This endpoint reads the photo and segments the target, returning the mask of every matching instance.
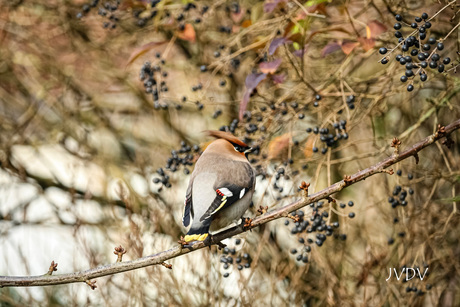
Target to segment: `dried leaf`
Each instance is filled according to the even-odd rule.
[[[282,61],[281,59],[276,59],[276,60],[269,62],[263,62],[259,64],[260,71],[263,73],[267,74],[271,74],[275,73]]]
[[[246,110],[248,102],[249,102],[250,96],[255,88],[257,87],[260,82],[266,78],[266,74],[262,73],[257,73],[259,74],[252,74],[248,75],[245,81],[246,89],[246,90],[240,103],[239,118],[241,121]]]
[[[339,43],[335,42],[331,42],[326,45],[321,52],[321,56],[324,57],[336,51],[341,49],[341,45]]]
[[[196,38],[196,33],[192,25],[190,24],[185,24],[185,27],[183,31],[179,32],[178,33],[177,35],[180,39],[192,42],[193,43],[195,42]]]
[[[244,16],[246,12],[246,9],[243,9],[241,6],[239,12],[235,13],[233,11],[230,15],[231,19],[235,22],[233,23],[239,23],[242,19]]]
[[[290,133],[286,133],[271,140],[268,146],[268,159],[271,160],[278,158],[283,158],[279,156],[287,155],[287,149],[288,149],[291,138],[291,134]]]
[[[370,29],[371,34],[370,38],[375,38],[379,35],[387,31],[387,27],[383,24],[375,19],[368,24],[368,26]]]
[[[304,148],[303,152],[306,159],[310,158],[313,154],[313,146],[315,138],[313,137],[308,137],[304,147]]]
[[[267,0],[269,1],[265,1],[264,6],[264,11],[265,13],[269,13],[273,12],[276,7],[277,7],[279,3],[284,3],[288,1],[286,0]]]
[[[244,20],[241,25],[242,28],[247,28],[252,25],[252,24],[251,20]]]
[[[375,45],[375,40],[371,38],[372,39],[362,38],[364,37],[360,37],[357,39],[360,44],[361,44],[362,48],[366,51],[371,50]]]
[[[279,46],[280,46],[286,43],[291,43],[293,42],[284,37],[279,37],[281,38],[276,38],[271,42],[269,47],[268,49],[268,53],[269,55],[273,55]]]
[[[151,42],[144,45],[140,47],[134,49],[129,58],[127,62],[126,66],[130,64],[139,57],[149,51],[156,47],[165,43],[167,43],[167,41],[161,41],[159,42]]]
[[[341,46],[343,52],[347,55],[348,55],[353,51],[355,47],[359,45],[359,43],[355,42],[343,42]]]

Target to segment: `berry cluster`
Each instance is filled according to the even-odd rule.
[[[182,166],[184,166],[184,174],[188,175],[191,171],[186,166],[192,166],[194,161],[194,153],[199,154],[201,148],[197,145],[189,146],[185,141],[181,141],[181,148],[178,150],[172,150],[171,155],[167,160],[165,168],[167,170],[174,173]],[[153,179],[153,183],[160,183],[167,188],[171,188],[171,184],[169,181],[170,178],[162,167],[157,170],[157,174],[160,175],[160,178],[157,177]]]
[[[164,79],[168,77],[168,73],[161,68],[166,63],[162,58],[161,60],[161,55],[157,52],[156,56],[159,61],[154,66],[149,62],[145,62],[142,67],[139,75],[140,79],[143,83],[146,93],[151,94],[153,98],[154,104],[154,108],[157,109],[161,108],[165,109],[169,108],[167,104],[160,104],[159,97],[160,92],[167,92],[168,88]]]
[[[388,201],[393,209],[395,209],[400,206],[405,208],[408,204],[407,197],[414,194],[414,190],[410,186],[407,190],[402,188],[401,185],[396,185],[392,191],[392,195],[388,197]],[[406,234],[404,231],[400,231],[397,235],[401,238],[404,238]],[[388,239],[388,245],[392,245],[395,241],[393,237]],[[409,173],[407,177],[409,181],[413,179],[413,175]],[[396,225],[399,221],[398,217],[394,217],[393,221]],[[396,175],[401,176],[402,174],[402,170],[397,170]]]
[[[116,24],[120,19],[114,14],[118,9],[120,4],[120,0],[112,1],[105,1],[101,4],[99,0],[93,0],[88,3],[84,4],[81,11],[77,13],[76,18],[80,19],[87,15],[94,8],[98,8],[98,14],[108,20],[103,22],[103,27],[106,28],[112,29],[116,28]]]
[[[328,211],[320,211],[324,204],[323,200],[318,202],[310,204],[310,207],[313,208],[311,217],[309,218],[305,215],[304,211],[300,210],[292,213],[294,221],[294,226],[291,230],[291,234],[296,236],[298,238],[298,242],[302,244],[301,248],[297,249],[291,249],[291,254],[298,254],[295,259],[304,263],[308,263],[308,254],[311,250],[311,244],[315,243],[317,246],[321,247],[328,237],[334,235],[334,238],[344,240],[347,238],[346,234],[339,234],[334,232],[339,226],[339,222],[334,222],[328,225],[326,219],[330,218]],[[284,225],[288,226],[291,224],[290,220],[286,220]],[[351,200],[348,205],[353,206],[353,202]],[[354,217],[354,212],[350,217],[350,218]],[[311,234],[315,234],[312,238]]]
[[[344,140],[348,139],[348,134],[346,131],[346,126],[347,120],[341,120],[338,122],[333,123],[329,130],[329,127],[319,129],[319,127],[309,128],[306,129],[306,132],[309,133],[320,134],[320,140],[323,144],[323,148],[321,149],[321,153],[323,154],[327,153],[328,148],[332,148],[338,146],[339,140],[344,139]],[[319,147],[315,146],[311,149],[315,153],[319,151]],[[332,133],[335,131],[335,134]]]
[[[434,37],[431,37],[426,40],[428,31],[432,26],[427,13],[423,13],[420,17],[415,17],[415,21],[410,24],[403,22],[403,18],[399,14],[395,16],[396,22],[394,26],[395,31],[394,35],[398,40],[398,45],[389,52],[395,51],[399,47],[402,53],[396,55],[395,60],[405,67],[405,73],[401,76],[400,81],[404,83],[409,82],[407,86],[407,91],[413,91],[415,78],[418,74],[420,82],[425,82],[428,78],[428,67],[433,70],[435,69],[440,73],[444,72],[446,68],[445,66],[451,63],[450,57],[442,57],[438,52],[444,50],[444,45],[442,40],[438,40]],[[386,47],[381,47],[378,52],[383,55],[387,54],[389,51]],[[409,28],[411,32],[405,37],[402,31],[403,27]],[[385,56],[380,62],[386,65],[389,61],[389,56]]]
[[[236,248],[231,248],[225,247],[222,251],[223,254],[220,259],[220,262],[223,263],[223,270],[227,270],[236,266],[239,271],[243,270],[245,268],[250,268],[252,260],[249,254],[245,252],[243,253],[237,253]],[[241,244],[241,239],[235,239],[235,245]],[[223,275],[224,279],[228,277],[230,273],[226,271]]]

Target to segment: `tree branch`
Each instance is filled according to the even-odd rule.
[[[349,176],[344,176],[344,179],[320,191],[309,196],[304,197],[290,204],[257,217],[251,222],[250,227],[245,227],[241,224],[221,232],[213,236],[211,244],[215,244],[225,239],[266,223],[273,220],[285,217],[291,212],[299,209],[309,204],[326,198],[348,186],[365,179],[377,173],[388,172],[384,169],[413,155],[418,163],[418,152],[442,138],[446,137],[447,141],[450,141],[449,134],[460,128],[460,118],[445,127],[439,126],[436,132],[403,151],[399,153],[396,150],[393,155],[374,165],[366,169]],[[179,245],[171,249],[152,255],[130,261],[120,262],[99,267],[80,272],[54,275],[47,274],[39,276],[0,276],[0,287],[13,286],[41,286],[63,284],[78,282],[83,282],[88,283],[91,279],[114,274],[133,270],[157,264],[163,265],[165,261],[191,252],[208,246],[203,242],[198,242],[186,248]]]

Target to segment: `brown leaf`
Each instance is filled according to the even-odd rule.
[[[271,74],[275,73],[282,61],[281,59],[276,59],[276,60],[269,62],[263,62],[259,64],[260,71],[263,73],[267,74]]]
[[[379,35],[387,31],[387,27],[383,24],[380,22],[376,20],[372,20],[368,25],[371,34],[370,38],[375,38]]]
[[[371,50],[375,45],[375,39],[369,38],[371,39],[360,37],[357,39],[360,44],[361,44],[362,48],[366,51]]]
[[[313,146],[315,137],[309,136],[311,137],[308,137],[304,147],[304,151],[303,151],[305,158],[310,158],[312,156],[313,152]]]
[[[179,32],[178,33],[177,35],[180,39],[192,42],[193,43],[195,42],[196,38],[196,33],[193,26],[190,24],[185,24],[185,27],[183,31]]]
[[[341,46],[342,51],[347,55],[348,55],[353,51],[355,47],[359,45],[359,43],[357,42],[343,42]]]
[[[291,138],[291,134],[290,133],[286,133],[282,135],[277,137],[276,137],[270,141],[269,145],[268,146],[268,159],[271,160],[278,158],[284,158],[280,156],[286,155],[287,157],[287,149],[288,149]]]
[[[151,42],[139,47],[135,48],[132,52],[127,62],[126,66],[130,64],[139,57],[149,51],[156,47],[161,45],[165,43],[167,43],[167,41],[161,41],[159,42]]]
[[[247,19],[249,20],[244,20],[241,25],[242,28],[247,28],[252,25],[252,24],[251,20]]]

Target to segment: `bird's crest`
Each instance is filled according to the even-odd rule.
[[[230,143],[238,145],[244,147],[244,148],[249,147],[249,146],[236,137],[230,133],[222,131],[212,130],[205,130],[204,132],[209,136],[211,136],[218,139],[224,139],[230,142]]]

